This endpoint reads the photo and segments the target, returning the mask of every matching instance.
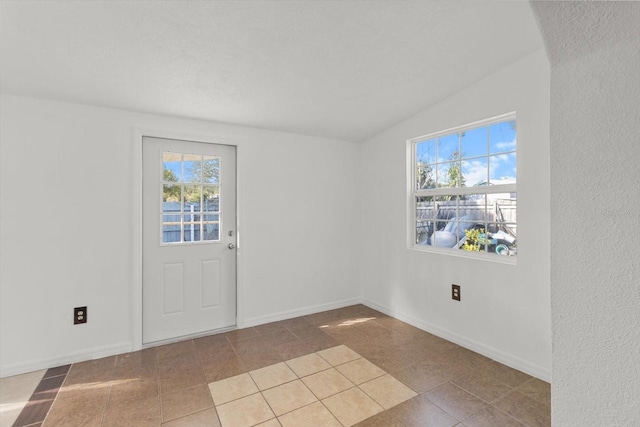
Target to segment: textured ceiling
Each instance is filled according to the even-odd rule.
[[[601,2],[567,1],[557,2],[531,1],[532,8],[539,22],[549,58],[552,64],[560,64],[582,56],[591,52],[638,40],[640,39],[640,3],[631,1],[609,1]]]
[[[476,81],[542,47],[542,41],[528,2],[476,1],[397,1],[1,1],[0,19],[1,92],[208,120],[355,141],[360,141],[416,113]]]

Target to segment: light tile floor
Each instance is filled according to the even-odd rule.
[[[0,427],[12,426],[29,400],[33,392],[43,377],[45,370],[0,379]]]
[[[45,375],[54,378],[41,380],[35,396],[55,397],[42,426],[212,426],[337,426],[356,425],[360,427],[461,426],[531,426],[550,426],[550,389],[549,384],[444,340],[362,305],[356,305],[325,312],[101,359],[73,364],[65,377],[52,368]],[[7,396],[12,395],[14,379],[3,379],[2,409],[11,402]],[[30,420],[28,404],[18,419]]]
[[[415,392],[344,345],[335,347],[293,359],[209,384],[213,400],[223,427],[248,427],[277,418],[279,424],[321,426],[327,425],[350,426],[416,396]],[[344,374],[338,372],[341,367]],[[290,367],[295,367],[297,374]]]

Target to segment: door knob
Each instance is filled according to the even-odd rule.
[[[235,248],[235,245],[233,243],[229,243],[228,248],[231,250]]]

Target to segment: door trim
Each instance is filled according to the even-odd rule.
[[[132,185],[132,248],[131,305],[130,309],[132,330],[132,351],[137,351],[143,348],[142,324],[143,320],[143,301],[142,296],[143,284],[142,280],[143,262],[143,238],[142,234],[143,226],[142,192],[143,178],[142,160],[143,138],[149,137],[180,140],[212,144],[236,146],[236,152],[236,292],[236,327],[243,327],[243,310],[241,286],[242,281],[240,264],[241,256],[241,213],[239,208],[241,199],[240,182],[240,176],[238,166],[240,155],[239,141],[210,134],[198,134],[176,131],[171,131],[138,127],[133,127],[132,158],[133,162]]]

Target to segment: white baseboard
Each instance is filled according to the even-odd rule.
[[[124,342],[117,344],[89,349],[67,354],[57,357],[47,359],[31,360],[6,366],[0,367],[0,378],[2,378],[55,367],[79,362],[89,360],[102,358],[132,351],[132,342]]]
[[[464,347],[511,367],[548,382],[552,379],[550,370],[504,352],[419,319],[381,305],[369,300],[360,298],[352,298],[343,300],[296,309],[245,319],[239,327],[249,327],[311,314],[344,307],[360,303],[398,319],[418,328]],[[117,344],[79,351],[54,358],[38,360],[33,360],[6,366],[0,367],[0,378],[7,377],[63,365],[115,355],[132,351],[133,347],[131,342],[125,342]]]
[[[551,378],[551,374],[550,370],[497,349],[455,333],[419,319],[381,305],[366,299],[362,299],[361,303],[411,325],[485,356],[544,381],[550,382]]]
[[[238,327],[241,328],[256,326],[263,324],[312,314],[320,312],[344,307],[361,303],[363,301],[359,298],[351,298],[343,300],[296,309],[289,310],[262,316],[248,318],[241,322],[239,321]]]

